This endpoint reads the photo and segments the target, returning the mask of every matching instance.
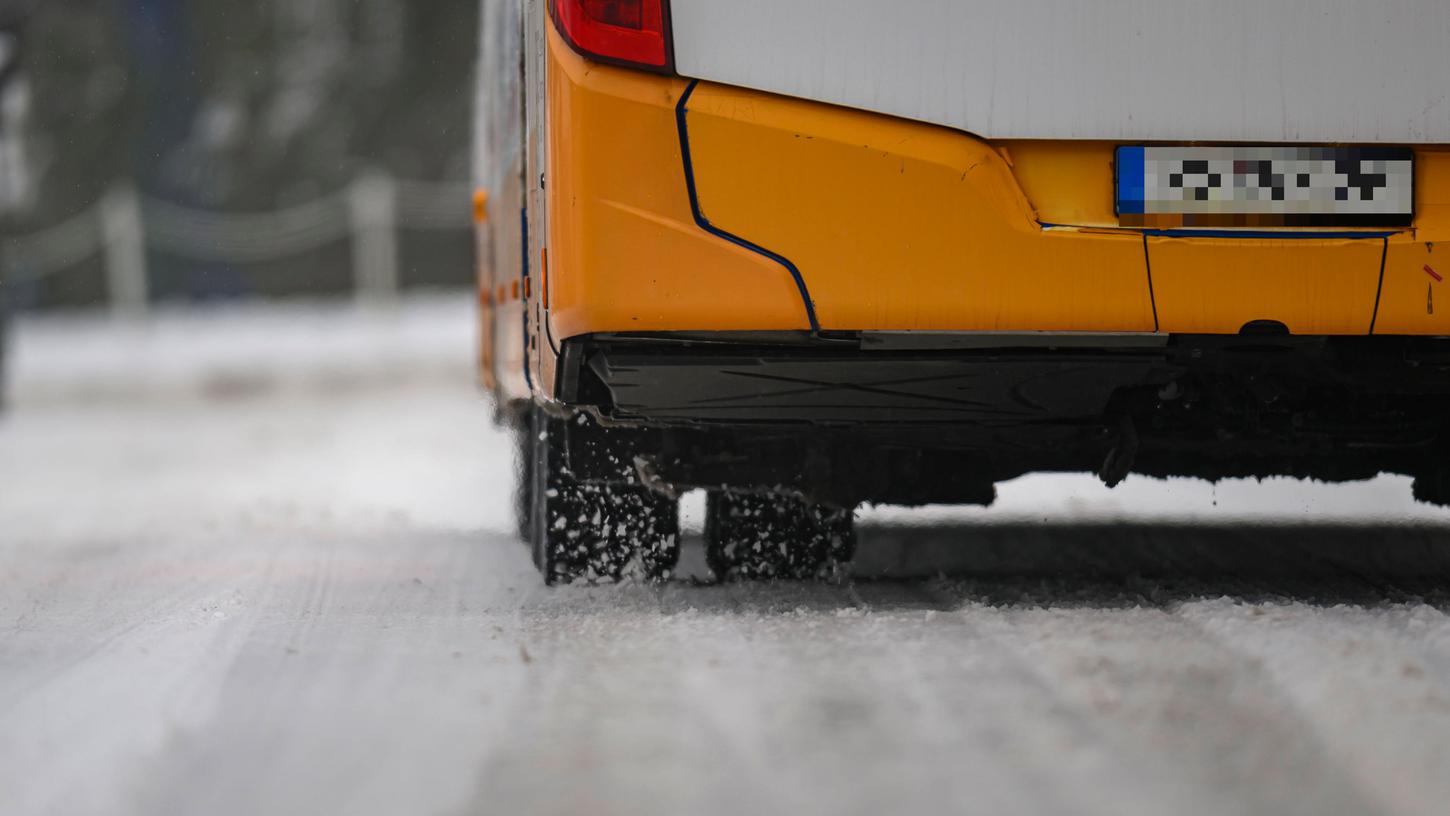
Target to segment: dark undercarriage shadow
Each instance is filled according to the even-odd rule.
[[[921,577],[941,574],[1088,575],[1096,574],[1288,576],[1362,574],[1387,578],[1450,577],[1450,525],[1340,524],[1146,522],[1103,523],[1026,522],[934,525],[876,525],[862,526],[854,573],[859,577]]]
[[[1450,611],[1450,525],[1375,523],[1274,523],[1255,521],[1203,523],[1145,521],[1076,523],[1058,522],[958,523],[939,525],[862,525],[849,579],[836,582],[748,582],[714,585],[709,582],[698,537],[687,537],[681,573],[665,594],[674,602],[688,605],[716,593],[727,593],[738,610],[765,614],[790,609],[830,609],[864,605],[873,609],[953,609],[967,603],[1093,608],[1167,606],[1196,599],[1226,597],[1249,603],[1295,601],[1324,606],[1423,602]]]
[[[853,576],[858,582],[935,578],[981,600],[1042,603],[1168,603],[1185,598],[1226,595],[1249,600],[1284,598],[1322,604],[1368,604],[1420,599],[1441,604],[1450,598],[1450,525],[1287,523],[1182,523],[1145,521],[1141,522],[956,524],[936,526],[863,526]]]

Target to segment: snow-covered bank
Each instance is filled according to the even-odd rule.
[[[218,303],[210,306],[161,308],[145,323],[126,323],[95,313],[31,316],[15,321],[9,387],[16,407],[165,401],[186,398],[230,398],[289,388],[323,393],[367,386],[394,386],[427,380],[473,381],[477,344],[476,303],[468,293],[406,296],[394,309],[365,309],[345,300]]]

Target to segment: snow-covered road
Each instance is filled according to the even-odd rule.
[[[1450,786],[1450,514],[1414,505],[1399,478],[1348,486],[1130,481],[1113,493],[1077,477],[1031,477],[1006,486],[994,511],[867,512],[856,581],[840,584],[543,588],[509,531],[509,445],[471,381],[467,298],[410,300],[396,316],[311,306],[170,315],[145,328],[85,319],[23,323],[18,339],[12,412],[0,420],[0,814],[913,813],[1444,814]],[[695,539],[687,542],[685,573],[702,569]],[[686,520],[698,526],[699,501],[688,502]]]

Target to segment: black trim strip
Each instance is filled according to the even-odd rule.
[[[527,206],[520,209],[521,224],[522,256],[521,271],[519,283],[520,289],[520,304],[522,316],[524,363],[523,367],[526,384],[532,393],[533,385],[529,344],[530,339],[529,318],[529,298],[521,296],[527,291],[530,267],[529,262],[530,255],[528,213]]]
[[[1154,289],[1151,267],[1151,261],[1148,240],[1148,236],[1145,234],[1142,239],[1143,245],[1145,269],[1150,297],[1150,302],[1154,318],[1154,333],[1161,331],[1159,319],[1156,306],[1156,297]]]
[[[1128,226],[1113,227],[1045,222],[1038,221],[1038,226],[1043,229],[1101,230],[1106,229],[1119,231],[1123,234],[1136,233],[1151,237],[1274,240],[1314,239],[1325,240],[1366,240],[1381,239],[1407,232],[1399,229],[1348,231],[1323,230],[1319,231],[1289,230],[1280,231],[1240,229],[1172,228],[1147,228]]]
[[[1388,239],[1386,238],[1383,243],[1381,263],[1380,271],[1373,311],[1368,334],[1373,336],[1375,329],[1380,303],[1387,259],[1388,247]]]

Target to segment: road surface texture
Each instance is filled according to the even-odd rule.
[[[1002,506],[990,511],[868,511],[855,579],[838,584],[702,585],[698,533],[688,539],[683,578],[667,585],[544,588],[509,530],[510,448],[471,377],[472,330],[466,297],[410,300],[390,315],[315,305],[169,314],[143,327],[75,317],[20,324],[10,414],[0,421],[0,813],[8,814],[845,814],[962,812],[988,814],[1445,814],[1450,789],[1450,516],[1412,503],[1401,478],[1344,486],[1131,480],[1111,493],[1080,477],[1032,477],[1004,486]],[[698,530],[701,501],[691,498],[685,517]]]

